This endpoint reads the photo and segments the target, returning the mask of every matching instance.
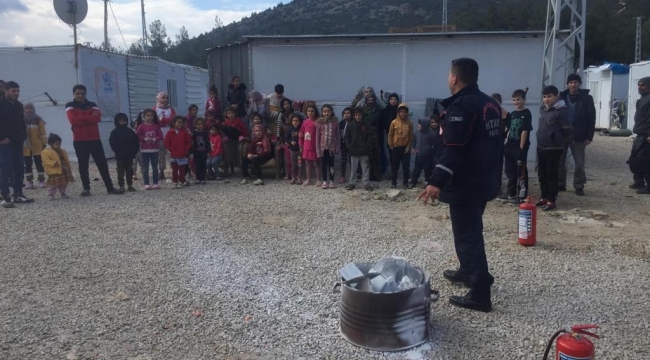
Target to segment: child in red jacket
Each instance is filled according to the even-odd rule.
[[[191,137],[184,127],[184,118],[181,116],[176,116],[172,121],[174,128],[167,133],[164,140],[164,146],[170,153],[172,169],[172,175],[173,189],[179,189],[182,185],[189,186],[189,182],[185,180],[186,166],[189,162],[187,157],[192,145]]]

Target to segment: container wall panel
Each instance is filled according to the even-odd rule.
[[[155,101],[158,90],[158,60],[153,58],[148,58],[128,57],[127,62],[127,67],[129,90],[129,109],[132,120],[136,118],[139,112],[147,108],[151,108],[155,105]]]
[[[129,114],[129,107],[127,69],[127,63],[126,56],[87,48],[80,48],[79,54],[81,83],[87,87],[87,98],[97,104],[102,114],[102,121],[99,126],[102,143],[107,157],[114,157],[113,152],[108,141],[111,132],[114,128],[114,115],[121,112]]]
[[[250,90],[253,86],[251,73],[249,47],[248,43],[244,43],[223,47],[214,48],[209,52],[210,66],[210,77],[211,83],[217,87],[223,105],[226,106],[226,92],[231,81],[232,76],[237,75],[241,77],[243,82]]]

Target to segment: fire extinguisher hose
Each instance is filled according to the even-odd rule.
[[[566,332],[566,330],[564,329],[562,329],[555,332],[550,339],[548,343],[543,356],[543,360],[547,360],[548,355],[556,338],[561,334]]]

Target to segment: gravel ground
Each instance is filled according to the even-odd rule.
[[[445,298],[466,291],[443,280],[441,271],[457,266],[446,205],[426,206],[413,200],[417,192],[406,191],[392,202],[362,191],[324,190],[268,181],[264,187],[240,186],[237,181],[114,196],[105,195],[100,182],[93,182],[94,197],[79,198],[80,183],[74,183],[71,200],[46,201],[45,189],[29,191],[37,203],[2,211],[0,253],[0,359],[540,359],[548,337],[559,327],[579,323],[598,323],[603,338],[596,341],[598,359],[650,359],[650,278],[649,199],[626,189],[631,177],[624,163],[631,145],[630,139],[598,137],[587,153],[588,175],[587,196],[581,199],[570,192],[561,194],[557,213],[538,215],[538,246],[524,249],[516,243],[516,207],[490,202],[485,217],[486,249],[496,283],[493,292],[494,312],[486,314],[450,307]],[[394,253],[432,272],[432,287],[441,291],[441,300],[432,306],[430,342],[406,352],[382,353],[364,350],[348,344],[338,333],[339,295],[331,292],[337,270],[350,261],[370,261]],[[386,181],[377,193],[387,191]]]

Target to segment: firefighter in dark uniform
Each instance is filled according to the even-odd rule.
[[[487,202],[496,198],[499,188],[499,181],[501,177],[500,159],[503,145],[503,138],[499,123],[501,116],[501,108],[495,100],[480,91],[477,84],[479,68],[475,60],[467,58],[453,60],[448,80],[452,96],[441,103],[445,109],[442,115],[441,125],[442,147],[436,159],[436,166],[426,188],[419,196],[426,204],[429,199],[436,199],[449,204],[455,247],[460,266],[457,270],[445,270],[442,275],[449,281],[463,284],[471,289],[463,296],[451,296],[449,300],[452,305],[479,311],[490,312],[492,307],[490,288],[494,281],[493,276],[489,273],[484,244],[482,218]]]

